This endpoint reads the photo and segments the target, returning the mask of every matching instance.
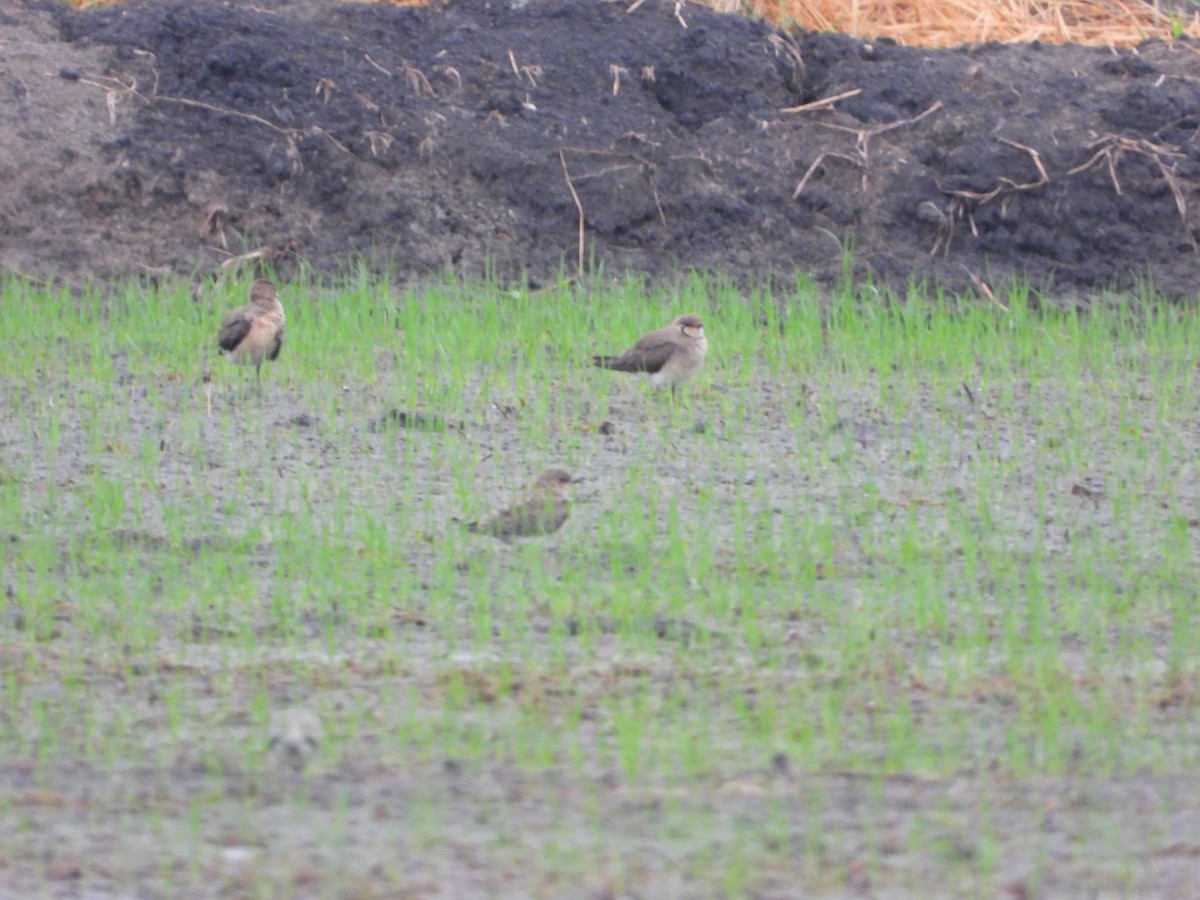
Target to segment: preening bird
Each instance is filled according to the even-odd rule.
[[[250,288],[250,303],[235,309],[227,315],[217,335],[217,341],[221,354],[236,364],[256,366],[256,380],[260,378],[261,367],[264,360],[274,361],[278,357],[282,347],[286,320],[284,309],[277,296],[274,285],[267,279],[257,279]]]

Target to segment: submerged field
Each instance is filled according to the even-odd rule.
[[[1099,299],[1091,312],[1035,311],[1019,291],[992,306],[861,294],[749,294],[695,280],[670,297],[623,284],[525,294],[451,283],[397,293],[381,282],[280,287],[289,322],[282,356],[261,379],[218,358],[213,338],[225,310],[245,302],[245,282],[194,299],[185,286],[73,297],[8,280],[0,304],[0,523],[5,598],[0,623],[0,896],[619,896],[1196,895],[1200,890],[1200,607],[1198,603],[1199,325],[1192,309]],[[674,401],[634,379],[587,365],[686,311],[704,316],[711,348],[706,368]],[[571,520],[558,535],[508,546],[461,528],[552,464],[583,477]],[[320,716],[325,738],[305,769],[294,772],[267,748],[270,714],[300,704]]]

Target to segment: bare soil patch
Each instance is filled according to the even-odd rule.
[[[1085,295],[1148,281],[1169,297],[1195,293],[1200,60],[1193,42],[1150,42],[1132,51],[1066,46],[986,44],[939,51],[821,33],[786,34],[762,22],[649,0],[630,13],[619,3],[535,0],[518,6],[467,0],[432,9],[297,0],[246,6],[204,2],[125,4],[82,13],[54,3],[6,10],[0,18],[4,78],[11,101],[0,110],[0,267],[38,277],[96,278],[212,272],[235,257],[336,271],[357,255],[405,280],[451,269],[536,284],[576,270],[641,271],[660,278],[694,266],[751,282],[801,272],[831,283],[844,277],[844,255],[852,252],[855,274],[900,289],[914,279],[986,293],[1016,277],[1061,294]]]

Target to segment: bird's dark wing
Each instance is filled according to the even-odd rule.
[[[245,339],[251,328],[255,317],[252,311],[247,306],[232,311],[225,320],[220,329],[217,338],[218,346],[225,351],[232,351]]]
[[[677,346],[674,342],[659,339],[653,343],[642,341],[619,356],[594,356],[594,364],[611,370],[627,372],[645,372],[651,374],[659,372],[676,350]]]
[[[282,349],[284,334],[284,329],[281,327],[276,333],[272,348],[268,356],[269,361],[273,361],[277,359]]]

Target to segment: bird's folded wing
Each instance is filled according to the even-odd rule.
[[[275,332],[272,338],[273,342],[267,358],[272,361],[276,360],[281,352],[284,336],[284,327],[279,327]]]
[[[642,341],[629,350],[617,357],[597,357],[597,365],[616,371],[656,373],[661,370],[678,348],[674,342],[660,339],[653,343]]]
[[[249,332],[254,321],[254,316],[250,311],[243,309],[237,309],[230,313],[220,328],[217,338],[219,347],[223,350],[232,351],[243,341]]]

